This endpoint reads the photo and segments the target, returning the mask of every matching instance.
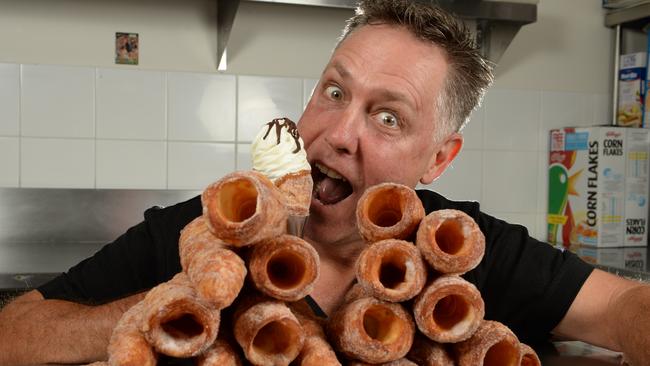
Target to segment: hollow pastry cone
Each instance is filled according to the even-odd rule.
[[[387,302],[370,297],[363,297],[345,304],[333,314],[328,327],[328,334],[334,348],[349,358],[369,363],[381,363],[393,361],[404,357],[411,347],[415,331],[415,327],[411,316],[400,304]]]
[[[243,287],[247,272],[245,262],[235,253],[228,249],[216,246],[204,249],[200,254],[194,257],[188,266],[187,274],[199,297],[207,301],[215,308],[220,310],[231,305]]]
[[[257,297],[250,297],[242,300],[234,315],[234,335],[237,342],[243,350],[246,359],[255,365],[264,366],[287,366],[297,357],[304,345],[305,335],[301,325],[289,308],[282,302],[272,299]]]
[[[249,261],[249,271],[256,288],[263,293],[274,298],[286,301],[296,301],[310,294],[319,275],[319,257],[315,249],[304,240],[292,235],[282,235],[277,237],[268,239],[256,245],[252,250]]]
[[[263,173],[277,186],[282,193],[284,201],[290,216],[300,216],[304,217],[308,215],[313,187],[313,181],[311,175],[311,167],[307,160],[304,144],[299,135],[296,124],[288,118],[276,118],[264,125],[255,138],[251,146],[253,170]]]
[[[346,364],[349,366],[369,366],[373,365],[388,366],[418,366],[418,364],[413,362],[412,361],[405,358],[402,358],[397,360],[379,364],[371,364],[359,361],[354,361],[350,363]]]
[[[443,345],[432,341],[426,337],[419,334],[416,334],[412,347],[407,356],[408,359],[413,361],[420,366],[454,366],[454,360]]]
[[[447,209],[431,212],[421,222],[417,233],[416,244],[426,261],[438,272],[446,274],[462,274],[476,267],[483,257],[485,250],[485,238],[475,221],[462,211]]]
[[[108,365],[113,366],[155,366],[157,361],[157,357],[155,352],[146,340],[139,327],[142,321],[143,300],[126,311],[118,322],[112,333],[107,350],[109,356]]]
[[[416,297],[413,309],[415,320],[420,331],[432,340],[441,343],[455,343],[469,338],[476,331],[484,316],[484,303],[478,290],[474,285],[459,277],[450,275],[445,275],[434,280]]]
[[[520,347],[521,357],[520,366],[541,366],[541,362],[538,356],[534,350],[529,346],[523,343],[520,343]]]
[[[175,357],[192,357],[198,355],[210,346],[214,341],[218,332],[220,317],[219,311],[210,307],[208,303],[198,297],[186,274],[180,272],[171,280],[154,287],[145,297],[143,301],[143,320],[140,328],[146,339],[158,352]]]
[[[218,337],[217,339],[207,350],[197,357],[196,362],[196,366],[242,366],[242,362],[238,353],[232,345],[227,341]]]
[[[503,324],[493,321],[484,321],[471,338],[455,345],[457,357],[457,364],[460,366],[491,365],[510,366],[520,366],[520,349],[519,342],[514,333]]]
[[[216,236],[225,242],[237,247],[252,245],[264,239],[282,234],[286,231],[287,211],[283,203],[283,199],[278,190],[268,178],[262,174],[251,171],[232,172],[206,188],[202,194],[203,215],[210,231]]]
[[[368,293],[379,299],[394,302],[400,302],[408,300],[420,293],[425,284],[427,276],[426,266],[418,249],[411,243],[406,241],[393,239],[385,239],[365,248],[357,259],[356,266],[356,275],[358,282],[364,289]]]
[[[372,297],[372,295],[363,288],[365,287],[361,286],[358,282],[352,285],[349,290],[345,294],[343,303],[345,304],[350,303],[356,300],[367,297]]]
[[[203,216],[199,216],[184,227],[181,231],[179,239],[179,255],[182,269],[187,272],[189,263],[194,257],[209,248],[220,247],[228,247],[228,245],[213,234],[209,229],[205,219]]]
[[[331,346],[328,342],[322,327],[317,320],[306,312],[297,310],[293,305],[291,308],[302,327],[305,333],[305,341],[303,347],[298,356],[293,363],[297,366],[319,366],[323,365],[332,366],[342,366]]]
[[[371,187],[366,190],[358,202],[356,212],[358,230],[363,239],[368,243],[372,243],[389,238],[406,239],[416,230],[425,213],[424,209],[414,190],[404,185],[393,183],[383,183]]]

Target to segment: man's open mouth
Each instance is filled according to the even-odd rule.
[[[335,204],[341,201],[353,193],[353,189],[347,179],[337,172],[319,163],[315,163],[312,169],[312,176],[314,183],[314,192],[313,196],[323,204],[328,205]]]

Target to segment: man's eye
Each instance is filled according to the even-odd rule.
[[[386,126],[391,128],[395,128],[399,127],[399,125],[398,120],[396,116],[390,113],[386,112],[382,112],[378,114],[378,118],[379,118],[381,123]]]
[[[331,99],[336,100],[340,100],[343,98],[343,94],[340,88],[339,88],[335,86],[330,86],[326,88],[326,93]]]

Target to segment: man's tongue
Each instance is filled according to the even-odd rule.
[[[352,193],[352,189],[349,183],[338,179],[334,179],[326,176],[319,182],[315,186],[315,197],[324,204],[334,204],[342,200]]]

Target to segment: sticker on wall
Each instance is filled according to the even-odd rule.
[[[115,55],[115,64],[121,64],[138,65],[139,57],[139,38],[138,33],[128,33],[116,32]]]

